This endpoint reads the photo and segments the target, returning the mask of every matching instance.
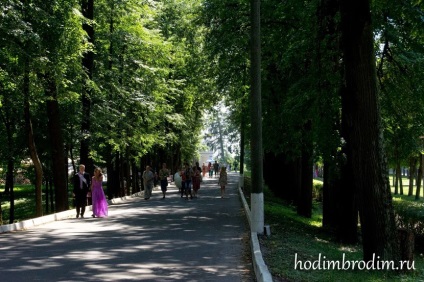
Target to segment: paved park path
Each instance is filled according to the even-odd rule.
[[[53,222],[26,230],[0,234],[0,282],[37,281],[254,281],[248,244],[249,231],[237,190],[237,174],[230,173],[227,191],[227,198],[221,199],[217,178],[210,179],[206,176],[197,199],[187,200],[181,198],[175,186],[168,187],[167,199],[162,199],[161,191],[155,191],[151,199],[146,201],[141,197],[135,197],[110,206],[108,218],[90,218],[91,212],[87,211],[84,219],[69,218],[65,220]]]

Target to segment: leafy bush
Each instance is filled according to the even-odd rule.
[[[393,201],[394,205],[396,222],[398,227],[413,231],[417,235],[424,235],[424,215],[423,204],[420,202],[407,201],[400,198],[394,198]]]
[[[415,236],[415,245],[417,249],[424,250],[424,208],[422,202],[417,202],[406,200],[401,199],[403,198],[393,198],[393,202],[394,206],[396,223],[398,228],[403,229],[409,230],[413,232]]]

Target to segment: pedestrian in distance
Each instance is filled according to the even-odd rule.
[[[152,194],[152,192],[154,184],[154,180],[155,176],[151,170],[151,168],[150,166],[146,166],[146,170],[143,173],[143,177],[142,175],[144,187],[144,198],[145,200],[149,200]]]
[[[200,173],[202,171],[199,165],[199,162],[195,162],[195,165],[196,167],[199,171]]]
[[[76,217],[77,218],[82,217],[80,218],[84,218],[84,215],[87,202],[87,193],[88,193],[91,186],[91,179],[89,173],[85,172],[85,165],[81,164],[80,164],[79,168],[79,172],[74,175],[73,180],[73,196],[75,197]]]
[[[222,166],[221,169],[219,176],[218,183],[220,185],[221,189],[221,198],[224,198],[225,194],[225,188],[227,184],[227,176],[226,167]]]
[[[190,199],[192,199],[193,198],[192,193],[192,183],[193,171],[191,167],[190,167],[188,163],[185,163],[185,171],[184,169],[185,182],[184,193],[185,191],[186,200],[188,200],[188,195],[190,195]]]
[[[213,167],[210,161],[208,164],[208,169],[209,177],[212,177],[213,173]]]
[[[192,179],[193,193],[193,197],[196,198],[197,198],[198,190],[200,189],[201,177],[201,173],[197,166],[193,166],[193,175]]]
[[[181,192],[181,197],[182,199],[185,193],[186,187],[186,178],[185,169],[185,165],[183,165],[180,172],[181,182],[181,189],[180,194]]]
[[[108,216],[108,206],[106,198],[103,189],[102,185],[103,179],[103,175],[101,169],[97,167],[94,171],[94,175],[92,178],[91,186],[92,202],[92,210],[93,212],[92,217],[104,217]]]
[[[213,165],[214,172],[214,176],[216,177],[219,171],[219,164],[216,160],[215,163]]]
[[[163,199],[165,198],[167,190],[168,182],[168,178],[170,174],[170,173],[166,166],[166,163],[164,163],[163,162],[162,167],[159,171],[159,175],[161,187],[161,190],[163,195]]]

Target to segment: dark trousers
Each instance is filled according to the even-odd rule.
[[[87,201],[87,197],[83,195],[76,195],[75,201],[77,217],[79,217],[80,214],[82,218],[84,215]]]
[[[181,192],[180,190],[181,194],[181,197],[183,197],[185,189],[185,181],[182,181],[181,184]]]

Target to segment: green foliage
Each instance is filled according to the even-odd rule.
[[[208,69],[208,76],[212,78],[214,85],[207,97],[213,101],[221,99],[230,112],[226,115],[224,128],[225,136],[229,139],[231,143],[238,143],[240,136],[241,126],[248,128],[249,120],[248,116],[249,102],[248,98],[249,90],[249,36],[250,30],[249,15],[250,7],[246,1],[240,1],[236,0],[228,1],[222,1],[214,0],[205,2],[198,20],[205,26],[205,52],[207,59],[206,66]],[[216,146],[213,142],[209,142],[213,147],[217,147],[221,150],[220,146]],[[230,149],[238,154],[238,147]],[[207,133],[216,136],[216,134],[211,132]],[[210,131],[215,128],[212,124]],[[249,138],[246,138],[248,143]]]
[[[380,85],[383,120],[385,127],[385,134],[388,151],[389,161],[403,161],[422,150],[422,144],[420,137],[424,129],[424,97],[421,92],[424,87],[422,76],[424,68],[424,37],[422,33],[424,26],[422,19],[423,4],[406,0],[397,2],[383,1],[373,1],[374,22],[376,38],[377,62],[377,72]]]
[[[394,197],[393,200],[396,216],[396,221],[399,228],[403,228],[414,232],[415,236],[421,237],[422,241],[424,238],[424,214],[423,203],[420,201],[414,201],[403,199],[398,197]]]

